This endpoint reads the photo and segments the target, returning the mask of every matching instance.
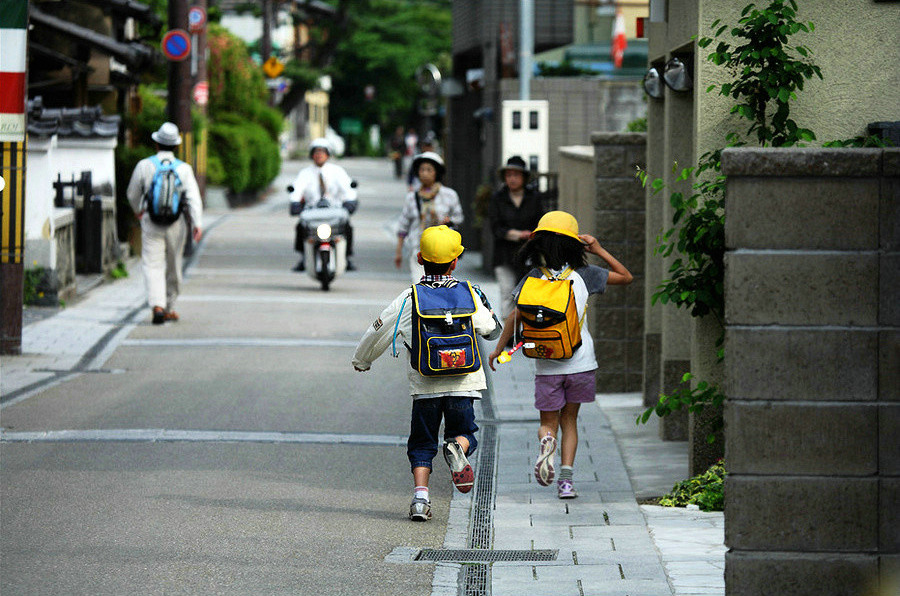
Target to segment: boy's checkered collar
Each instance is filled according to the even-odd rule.
[[[451,275],[429,275],[427,274],[422,276],[419,283],[427,284],[435,286],[444,285],[454,285],[459,282]]]

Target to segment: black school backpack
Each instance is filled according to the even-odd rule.
[[[183,162],[177,159],[161,159],[157,156],[151,156],[151,161],[156,169],[149,188],[145,195],[145,203],[147,212],[154,223],[161,225],[169,225],[175,222],[180,216],[184,208],[184,187],[176,170]]]

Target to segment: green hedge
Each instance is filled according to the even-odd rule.
[[[278,174],[281,166],[281,160],[279,146],[264,127],[255,122],[248,121],[236,114],[222,114],[210,129],[210,142],[211,164],[217,160],[216,169],[220,167],[224,175],[223,183],[232,191],[237,193],[265,189]]]

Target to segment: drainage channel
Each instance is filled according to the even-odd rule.
[[[476,481],[469,535],[467,542],[469,549],[488,550],[492,547],[493,513],[495,497],[494,481],[496,472],[497,438],[497,423],[482,424],[481,451],[479,462],[479,471]],[[464,574],[462,584],[464,596],[490,596],[491,590],[490,570],[491,566],[488,561],[463,566]],[[493,387],[490,375],[486,375],[488,386],[481,401],[483,419],[494,421],[496,416],[493,400]]]

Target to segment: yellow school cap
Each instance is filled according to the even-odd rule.
[[[461,241],[461,234],[445,225],[428,227],[422,232],[420,243],[420,251],[424,260],[434,263],[449,263],[459,256],[464,250]]]
[[[547,231],[571,237],[577,240],[582,241],[578,236],[578,223],[575,217],[568,213],[563,211],[551,211],[542,216],[534,232],[543,231]]]

